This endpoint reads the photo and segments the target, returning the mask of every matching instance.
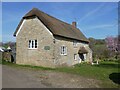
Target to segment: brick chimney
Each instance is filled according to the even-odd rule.
[[[72,26],[77,27],[77,26],[76,22],[72,22]]]

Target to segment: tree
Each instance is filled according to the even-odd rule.
[[[119,36],[117,37],[107,36],[109,37],[105,37],[107,38],[105,39],[108,50],[110,50],[110,55],[111,57],[115,57],[117,59],[119,56],[120,51],[120,47],[119,40],[120,40]]]
[[[108,49],[111,51],[115,51],[116,52],[118,48],[117,43],[118,45],[118,38],[116,36],[116,38],[111,36],[107,36],[109,37],[106,37],[105,41]]]
[[[114,44],[113,46],[114,43],[114,40],[112,36],[108,36],[108,38],[107,36],[105,40],[107,48],[112,51],[113,49]]]
[[[109,57],[106,55],[108,55],[107,52],[108,54],[107,50],[105,49],[107,49],[106,45],[105,44],[105,40],[103,39],[99,39],[89,38],[90,43],[89,44],[89,45],[93,52],[93,58],[94,60],[103,59],[104,57]],[[104,53],[102,52],[106,52],[105,53],[106,56],[104,56]],[[105,50],[106,50],[107,51],[103,51]]]
[[[14,42],[5,42],[7,43],[3,43],[3,47],[8,48],[10,45],[10,48],[15,48],[16,47],[16,43]]]

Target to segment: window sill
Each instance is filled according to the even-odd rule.
[[[63,56],[67,56],[67,54],[60,54]]]
[[[30,50],[35,50],[39,48],[37,48],[27,48]]]

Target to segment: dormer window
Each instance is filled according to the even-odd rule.
[[[73,42],[73,46],[76,47],[77,47],[77,41],[74,40]]]

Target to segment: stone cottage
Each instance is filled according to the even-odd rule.
[[[76,22],[72,22],[72,25],[69,24],[60,20],[45,13],[35,8],[34,8],[26,14],[21,20],[14,34],[15,37],[16,35],[16,63],[19,64],[23,64],[40,66],[51,67],[55,67],[65,65],[70,66],[74,65],[78,63],[85,62],[92,62],[92,52],[90,48],[89,47],[89,42],[88,40],[83,34],[76,26]]]

